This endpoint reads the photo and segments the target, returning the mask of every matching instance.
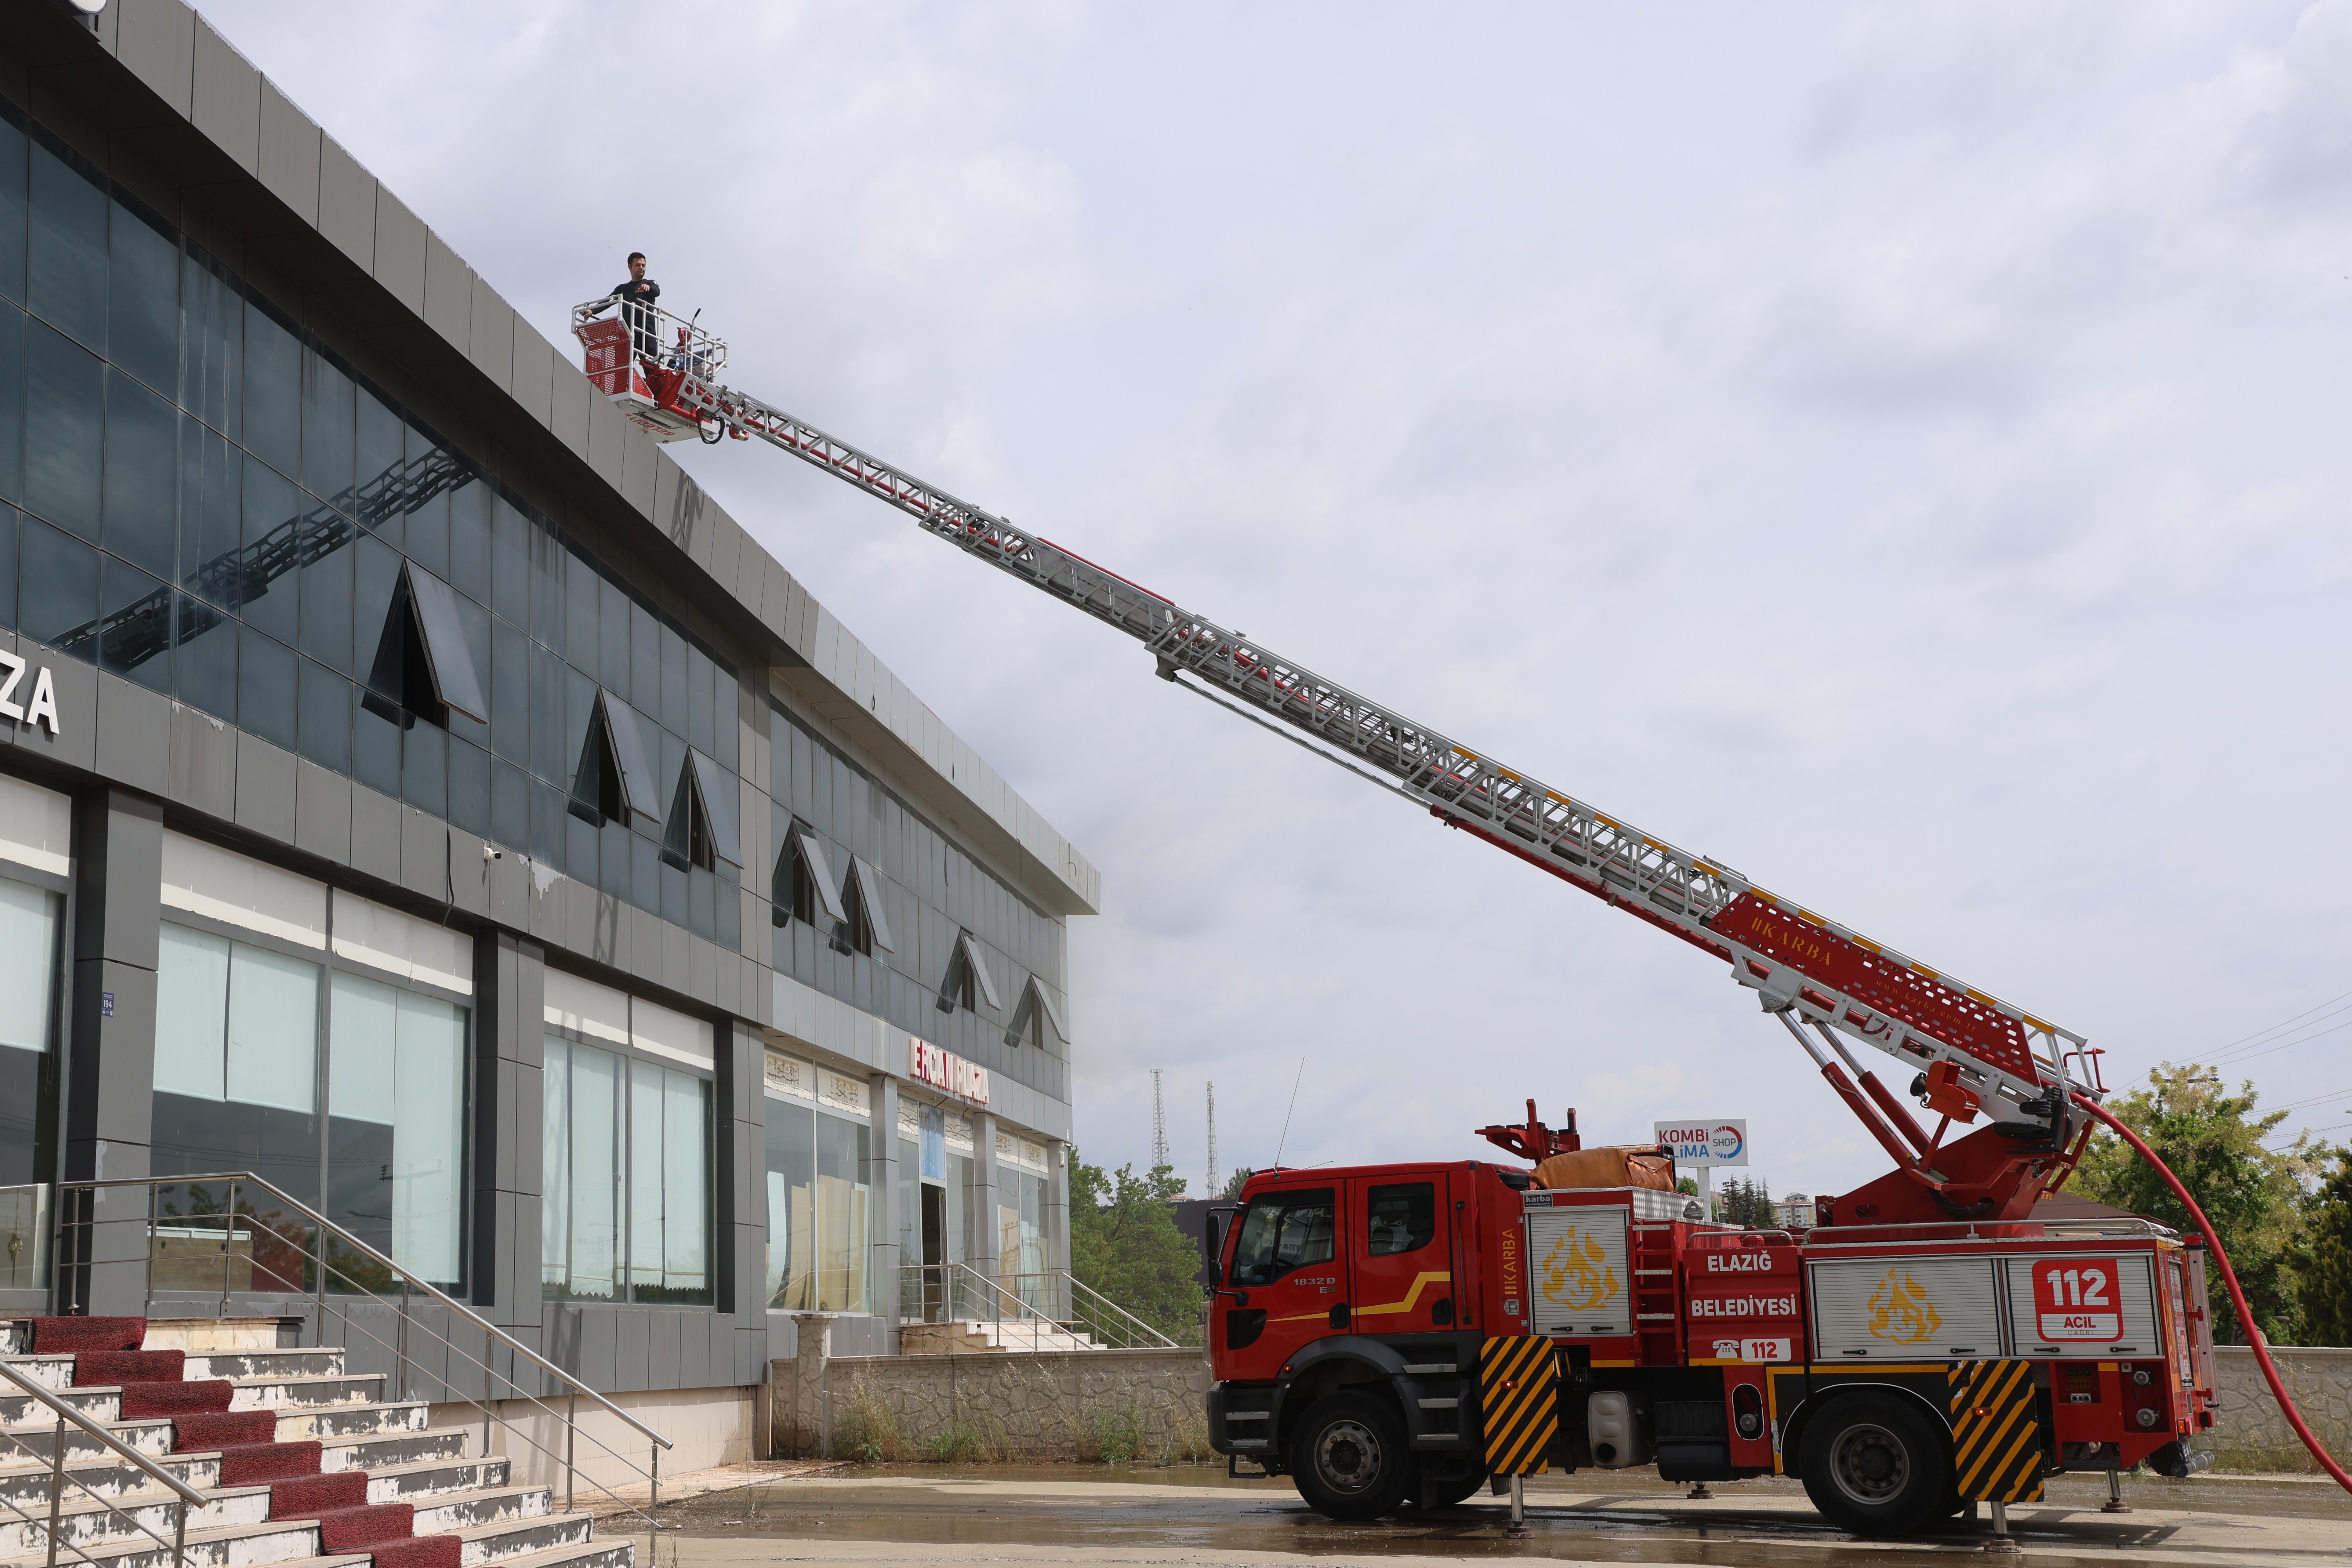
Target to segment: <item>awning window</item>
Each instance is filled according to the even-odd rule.
[[[847,920],[820,843],[807,825],[795,820],[787,831],[772,879],[772,897],[777,925],[793,917],[814,926],[822,920],[837,925]]]
[[[710,759],[689,747],[674,790],[664,844],[665,855],[676,863],[714,871],[719,860],[740,870],[740,861],[734,820],[732,780]]]
[[[572,791],[575,802],[605,821],[628,821],[633,816],[650,826],[660,826],[661,815],[653,770],[648,762],[640,719],[632,708],[607,689],[600,689],[575,773]]]
[[[1002,1011],[1001,1000],[975,939],[968,930],[960,931],[951,951],[947,972],[938,1004],[940,1011],[950,1012],[958,1005],[975,1011],[977,1003],[983,1003],[990,1011]]]
[[[850,877],[845,889],[851,904],[851,945],[859,952],[869,952],[874,949],[895,952],[895,944],[888,926],[880,888],[881,878],[869,862],[852,855]]]
[[[462,614],[454,589],[432,574],[410,563],[404,564],[367,679],[369,709],[404,725],[418,717],[446,728],[447,711],[456,710],[483,724],[488,721],[486,689],[466,638]]]

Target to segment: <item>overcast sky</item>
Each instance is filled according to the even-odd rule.
[[[2105,1046],[2110,1083],[2223,1050],[2298,1127],[2352,1129],[2352,1001],[2344,677],[2352,492],[2352,5],[1449,5],[923,6],[202,0],[212,21],[557,342],[569,303],[604,291],[641,247],[666,294],[733,342],[730,381],[1501,759]],[[1104,870],[1105,913],[1072,923],[1077,1138],[1089,1158],[1148,1158],[1150,1068],[1164,1068],[1176,1167],[1202,1186],[1203,1081],[1216,1081],[1221,1163],[1271,1163],[1303,1059],[1286,1163],[1478,1156],[1475,1125],[1576,1105],[1589,1140],[1644,1139],[1654,1118],[1749,1118],[1754,1168],[1777,1192],[1848,1189],[1885,1160],[1723,967],[1162,682],[1125,639],[917,533],[902,516],[770,449],[672,448],[734,515]]]

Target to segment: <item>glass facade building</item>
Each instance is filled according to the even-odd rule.
[[[1067,1264],[1062,1162],[1070,1133],[1067,921],[1097,907],[1093,868],[497,291],[178,0],[0,40],[0,1308],[328,1318],[406,1279],[445,1290],[607,1392],[743,1390],[795,1345],[794,1313],[833,1315],[836,1353],[887,1352],[923,1268],[1045,1279]],[[154,1203],[144,1258],[59,1249],[61,1215],[101,1182],[132,1184]]]

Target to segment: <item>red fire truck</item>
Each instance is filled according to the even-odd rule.
[[[2212,1425],[2213,1368],[2202,1263],[2173,1234],[2148,1224],[1923,1223],[1824,1226],[1801,1236],[1708,1223],[1695,1198],[1644,1187],[1538,1188],[1525,1168],[1465,1163],[1268,1172],[1252,1178],[1223,1236],[1211,1329],[1210,1443],[1291,1478],[1310,1506],[1354,1521],[1459,1501],[1492,1477],[1550,1470],[1653,1468],[1666,1480],[1703,1483],[1793,1473],[1823,1516],[1857,1533],[1901,1534],[1985,1500],[2037,1499],[2046,1473],[2126,1470],[2144,1460],[2174,1476],[2202,1466],[2189,1439]]]
[[[1646,1179],[1594,1179],[1573,1121],[1480,1129],[1526,1167],[1475,1163],[1267,1172],[1252,1180],[1217,1257],[1209,1426],[1215,1447],[1293,1477],[1310,1503],[1340,1519],[1457,1500],[1492,1477],[1517,1478],[1548,1468],[1646,1468],[1692,1483],[1793,1472],[1825,1515],[1859,1532],[1900,1533],[1986,1500],[1996,1519],[2056,1471],[2201,1468],[2192,1438],[2213,1426],[2211,1331],[2200,1243],[2147,1223],[2047,1226],[2031,1218],[2038,1196],[2063,1184],[2100,1122],[2153,1162],[2193,1215],[2188,1192],[2104,1106],[2097,1052],[2076,1035],[1515,769],[715,379],[728,345],[692,321],[653,310],[624,331],[590,300],[572,314],[593,384],[655,440],[763,440],[899,509],[932,535],[1130,637],[1168,682],[1255,721],[1723,963],[1793,1038],[1894,1163],[1886,1175],[1821,1205],[1805,1235],[1729,1229]],[[1853,1056],[1852,1042],[1892,1057],[1934,1130]],[[2253,1350],[2287,1417],[2330,1475],[2352,1482],[2305,1428],[2259,1342]],[[2214,1259],[2242,1318],[2247,1310],[2218,1247]]]

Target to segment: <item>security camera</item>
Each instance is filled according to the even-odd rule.
[[[486,863],[498,860],[503,858],[503,850],[495,847],[486,845],[483,849],[483,858]]]

